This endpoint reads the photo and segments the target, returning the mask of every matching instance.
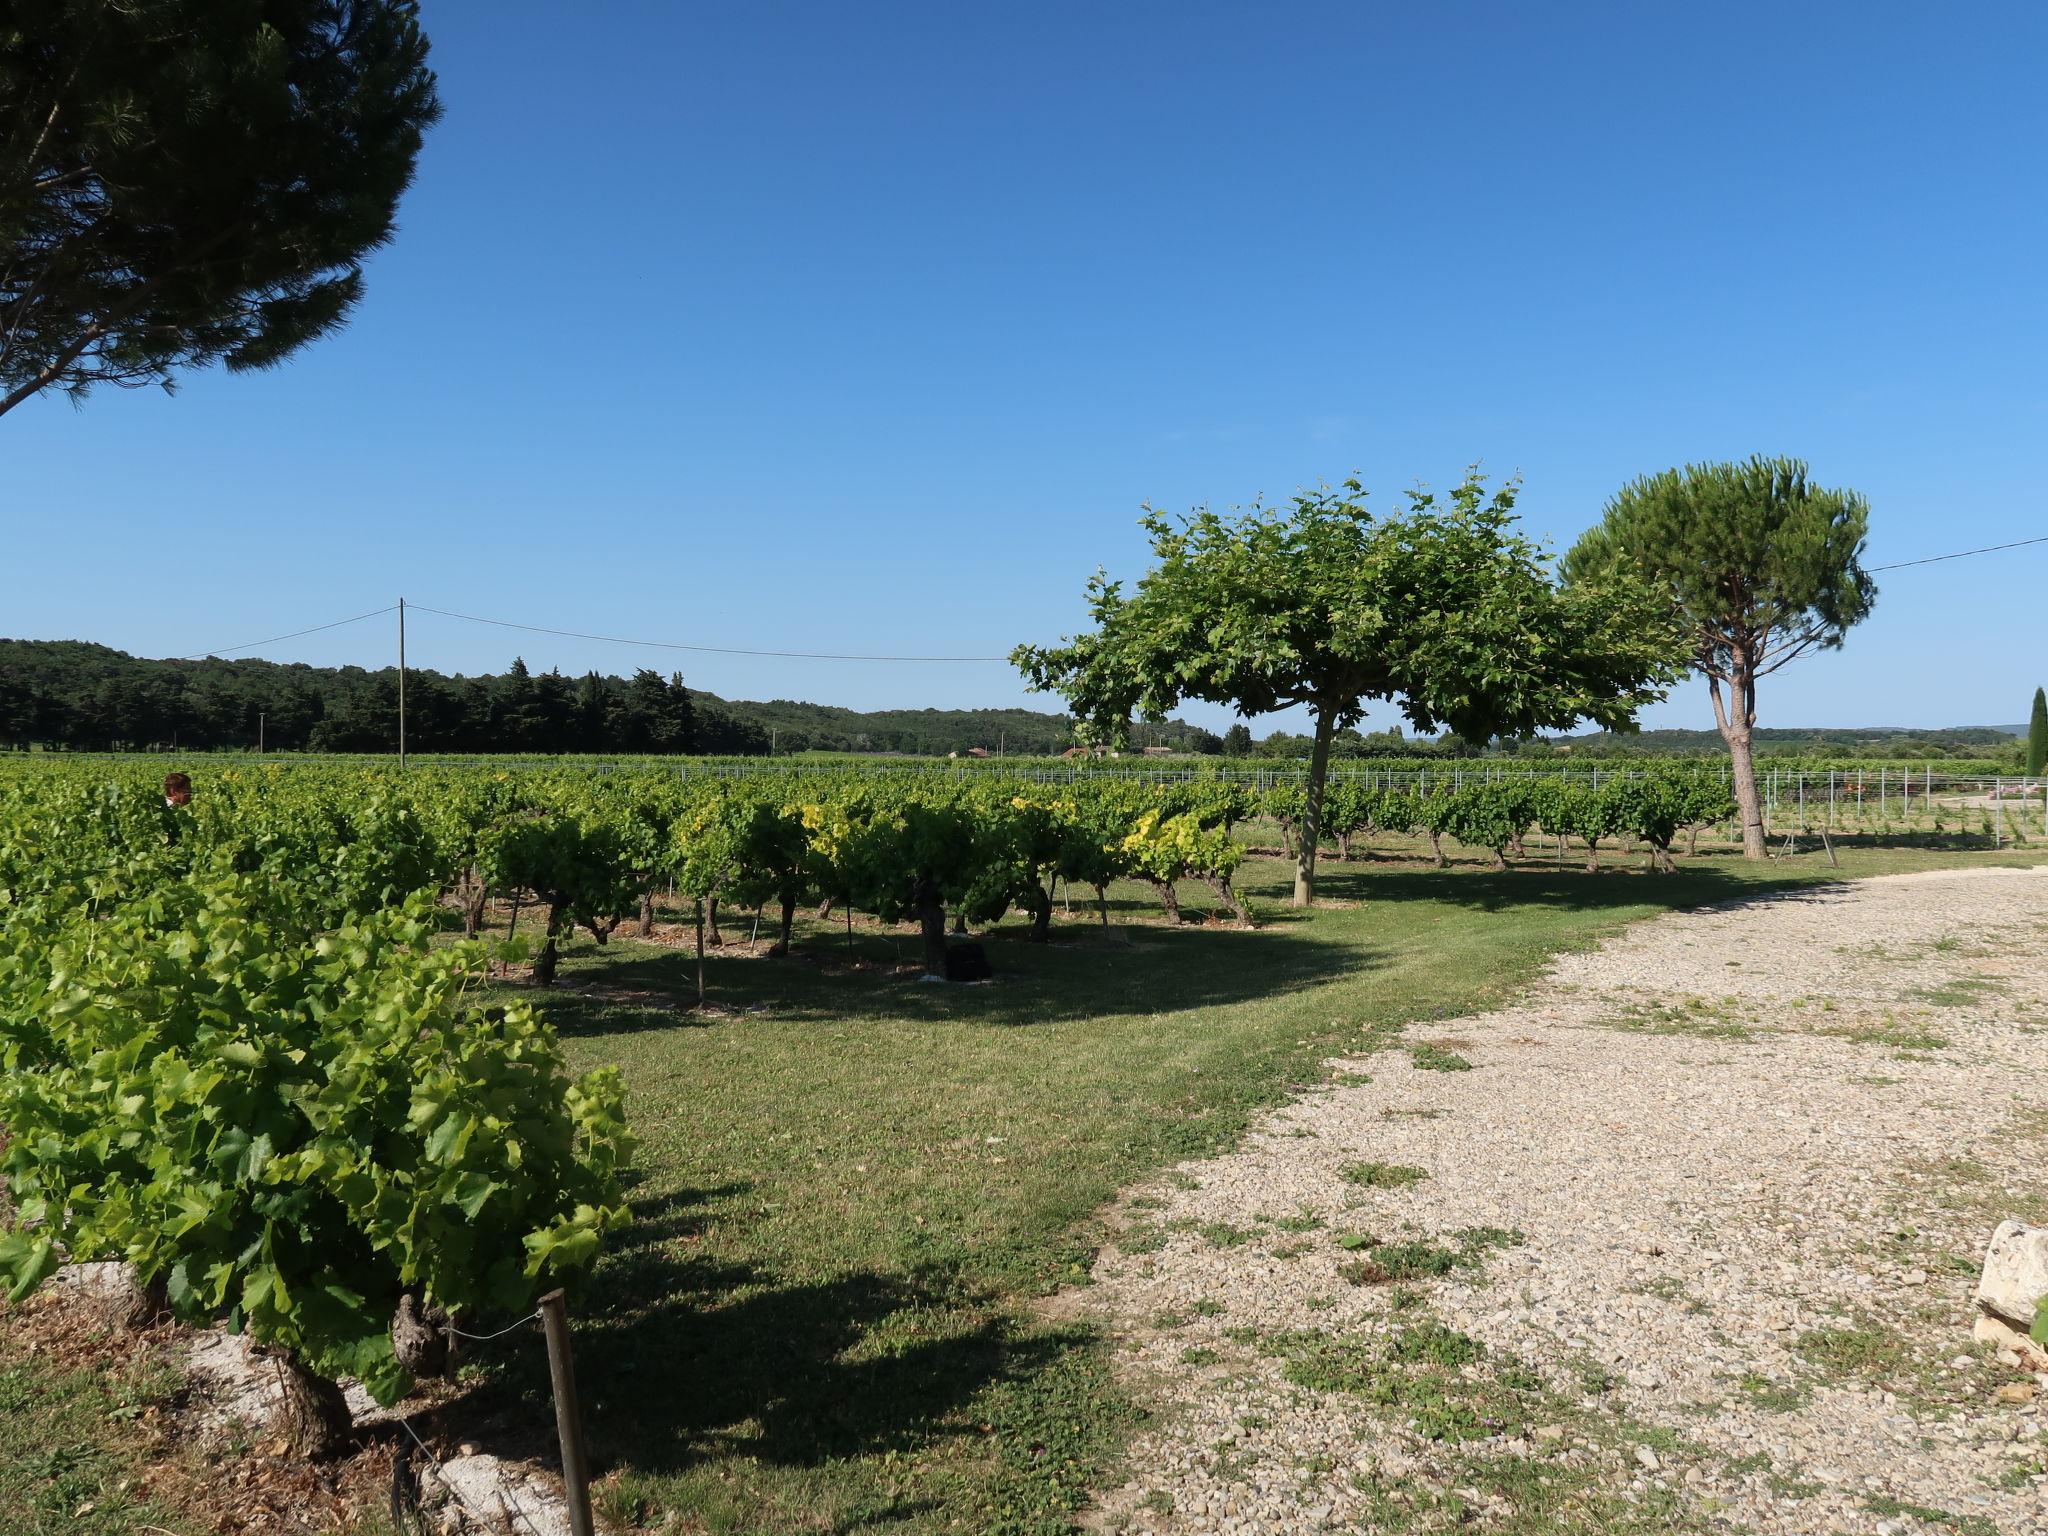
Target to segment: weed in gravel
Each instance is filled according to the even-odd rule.
[[[1955,1514],[1945,1510],[1903,1501],[1888,1495],[1877,1494],[1865,1496],[1864,1505],[1877,1515],[1888,1518],[1907,1517],[1927,1524],[1943,1526],[1964,1536],[1998,1536],[1998,1527],[1983,1516]]]
[[[1686,1036],[1753,1043],[1756,1031],[1736,1017],[1737,1000],[1718,1001],[1693,995],[1671,1003],[1628,1004],[1615,1015],[1592,1021],[1595,1026],[1624,1032],[1665,1036]]]
[[[1889,1048],[1897,1052],[1930,1052],[1945,1049],[1950,1043],[1947,1038],[1926,1029],[1886,1015],[1882,1021],[1873,1025],[1828,1029],[1819,1033],[1847,1040],[1851,1043]]]
[[[1380,1110],[1381,1119],[1401,1119],[1434,1120],[1442,1118],[1448,1114],[1449,1110],[1433,1107],[1397,1108],[1390,1107]]]
[[[1780,1384],[1753,1372],[1743,1374],[1738,1383],[1739,1388],[1752,1405],[1765,1411],[1779,1413],[1792,1412],[1804,1406],[1811,1398],[1811,1388],[1803,1384]]]
[[[1856,1325],[1818,1328],[1803,1333],[1796,1342],[1796,1351],[1813,1365],[1836,1376],[1872,1378],[1896,1376],[1905,1359],[1904,1342],[1898,1335],[1868,1321]]]
[[[1225,1222],[1213,1222],[1199,1226],[1199,1233],[1210,1246],[1217,1248],[1228,1248],[1240,1246],[1247,1242],[1253,1235],[1250,1230]]]
[[[1368,1188],[1402,1188],[1411,1186],[1429,1177],[1426,1171],[1418,1167],[1375,1161],[1354,1161],[1343,1164],[1339,1170],[1341,1176],[1347,1183]]]
[[[1304,1211],[1299,1215],[1274,1219],[1271,1224],[1279,1230],[1291,1233],[1304,1233],[1321,1229],[1325,1224],[1323,1218]]]
[[[1474,1065],[1463,1056],[1439,1046],[1425,1042],[1408,1047],[1412,1064],[1418,1070],[1457,1072],[1472,1070]]]
[[[1905,995],[1934,1007],[1956,1009],[1978,1006],[1989,998],[2009,990],[2003,978],[1992,976],[1970,976],[1955,979],[1930,988],[1914,989]]]

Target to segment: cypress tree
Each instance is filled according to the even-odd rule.
[[[2048,766],[2048,691],[2036,687],[2027,741],[2027,773],[2029,777],[2040,777]]]

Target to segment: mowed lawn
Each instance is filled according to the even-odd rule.
[[[1395,1043],[1402,1026],[1481,1010],[1527,983],[1549,955],[1663,910],[1846,876],[1984,862],[2035,863],[2031,854],[1846,847],[1837,872],[1816,852],[1752,867],[1718,850],[1653,876],[1634,858],[1593,876],[1535,859],[1504,875],[1467,861],[1441,873],[1414,856],[1324,865],[1325,906],[1303,915],[1284,905],[1292,866],[1258,857],[1242,873],[1260,928],[1165,927],[1146,888],[1113,891],[1109,934],[1080,899],[1044,947],[1025,943],[1015,922],[989,936],[994,981],[957,987],[917,980],[913,933],[805,920],[791,959],[711,952],[711,1011],[694,1012],[694,956],[625,937],[572,945],[548,1008],[576,1065],[620,1064],[640,1145],[631,1199],[638,1219],[571,1304],[601,1511],[617,1525],[722,1532],[1060,1532],[1138,1418],[1085,1327],[1042,1321],[1035,1299],[1085,1278],[1100,1209],[1118,1190],[1237,1139],[1254,1113],[1323,1075],[1325,1057]],[[60,1421],[37,1407],[42,1365],[1,1357],[0,1459],[0,1495],[47,1530],[133,1461],[114,1393],[88,1433],[74,1396]],[[545,1368],[536,1340],[517,1334],[472,1354],[462,1403],[420,1421],[448,1438],[552,1460]],[[79,1445],[61,1484],[43,1485],[51,1436]],[[106,1500],[95,1527],[138,1531]],[[727,914],[727,938],[743,949],[747,918]],[[1181,897],[1190,914],[1212,903],[1193,885]]]

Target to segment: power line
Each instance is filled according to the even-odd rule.
[[[872,662],[929,663],[1007,663],[1007,656],[920,656],[798,652],[710,646],[677,642],[630,639],[506,621],[443,610],[416,603],[407,603],[409,611],[430,613],[468,622],[540,634],[636,647],[737,656]]]
[[[396,611],[397,605],[393,604],[370,612],[239,646],[193,653],[182,659],[202,659],[206,657],[223,657],[239,651],[251,650],[297,637],[351,624]]]
[[[1916,566],[2039,544],[2048,543],[2048,535],[2008,543],[1868,568],[1872,573]]]
[[[708,654],[785,659],[827,660],[884,663],[993,664],[1009,662],[1008,656],[928,656],[805,652],[713,646],[690,643],[626,638],[522,623],[445,610],[414,603],[406,605],[417,611],[471,623],[538,634],[647,649],[659,649]],[[363,614],[237,646],[192,653],[186,659],[231,655],[393,613],[399,605],[392,604]],[[2046,535],[2006,543],[1865,568],[1872,574],[2048,543]]]

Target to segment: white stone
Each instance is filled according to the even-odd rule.
[[[2048,1226],[2032,1227],[2012,1219],[2000,1224],[1991,1238],[1975,1297],[1979,1312],[2002,1319],[2009,1326],[2024,1334],[2033,1324],[2038,1304],[2048,1296]]]

